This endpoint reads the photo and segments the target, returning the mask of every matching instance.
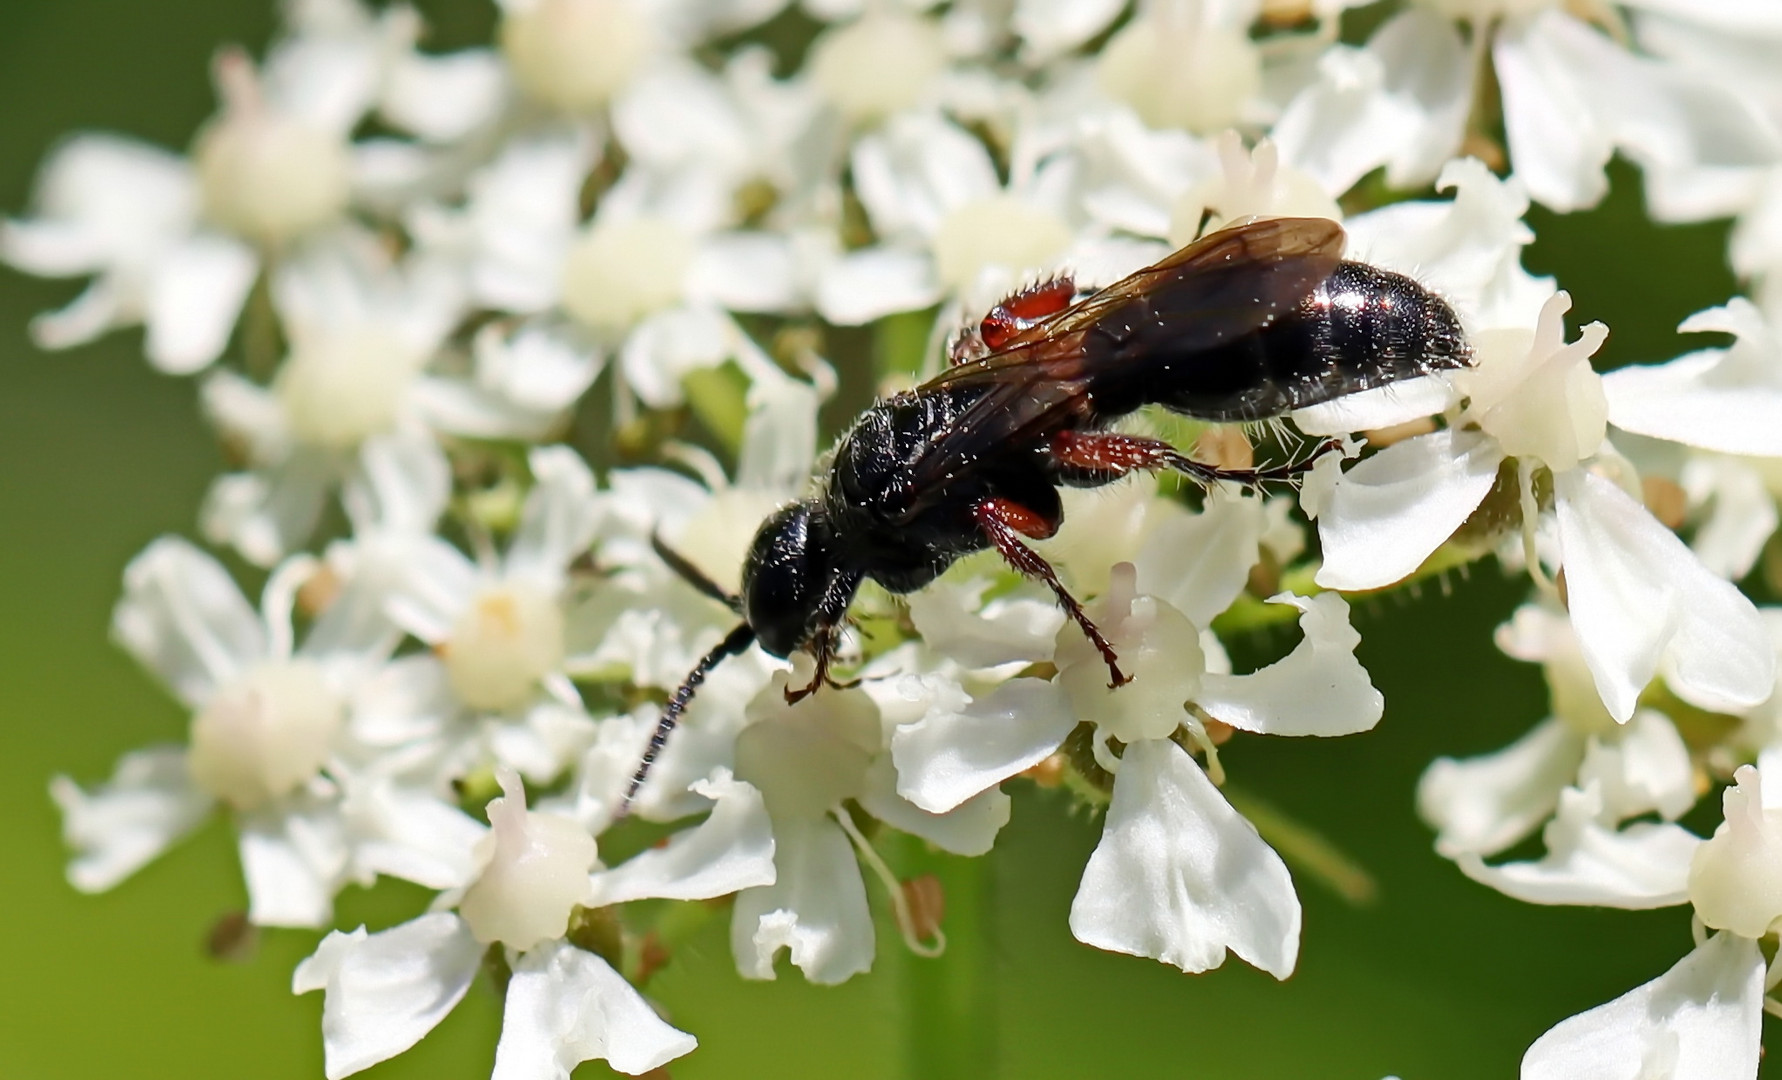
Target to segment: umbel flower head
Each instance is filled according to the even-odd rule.
[[[349,0],[291,0],[265,57],[228,47],[212,65],[219,106],[179,153],[114,135],[77,133],[48,156],[29,207],[0,226],[0,259],[31,274],[86,279],[83,293],[32,323],[39,344],[64,349],[140,324],[148,363],[194,385],[226,463],[190,520],[223,557],[164,536],[128,564],[113,635],[182,705],[184,739],[126,754],[107,783],[53,780],[78,889],[111,889],[216,813],[234,827],[252,924],[328,931],[292,978],[296,993],[322,992],[324,1071],[333,1080],[413,1047],[489,975],[503,1011],[495,1080],[564,1080],[585,1060],[644,1076],[693,1051],[699,1017],[658,970],[711,944],[688,928],[720,916],[740,979],[948,978],[937,952],[990,955],[969,915],[923,868],[976,866],[1023,827],[1030,785],[1050,785],[1099,832],[1054,933],[1198,974],[1237,957],[1280,980],[1295,972],[1305,929],[1298,885],[1342,860],[1306,826],[1246,816],[1226,773],[1265,786],[1254,736],[1361,736],[1389,715],[1361,636],[1397,610],[1368,596],[1493,559],[1530,586],[1495,643],[1542,675],[1551,700],[1503,750],[1441,758],[1386,804],[1418,809],[1461,874],[1523,902],[1693,910],[1697,948],[1645,987],[1559,1024],[1527,1051],[1524,1077],[1754,1077],[1782,896],[1778,867],[1781,618],[1739,588],[1772,589],[1782,500],[1782,339],[1775,331],[1782,192],[1782,25],[1759,5],[1419,1],[1344,20],[1345,3],[1186,0],[913,4],[812,0],[499,0],[491,42],[431,55],[416,11]],[[1153,410],[1121,417],[1119,435],[1163,437],[1213,470],[1195,487],[1139,475],[1103,487],[1036,441],[1065,523],[1034,545],[1083,616],[961,527],[952,548],[907,536],[946,572],[908,596],[853,579],[836,635],[832,671],[750,647],[709,672],[667,746],[655,742],[664,702],[736,628],[751,536],[831,467],[824,445],[860,406],[992,341],[980,318],[1010,294],[1093,292],[1216,230],[1271,217],[1340,219],[1345,258],[1404,275],[1455,313],[1473,362],[1242,429]],[[1605,325],[1567,326],[1573,294],[1523,268],[1531,201],[1561,213],[1602,199],[1613,153],[1638,166],[1655,221],[1738,217],[1729,253],[1747,292],[1682,323],[1732,340],[1604,374]],[[1128,315],[1217,337],[1156,377],[1249,380],[1404,348],[1349,294],[1273,295],[1293,259],[1244,255],[1193,283],[1225,299],[1144,292]],[[1075,335],[1035,325],[984,366],[1018,388],[1066,390],[1075,435],[1105,426],[1098,372],[1134,361],[1113,318]],[[432,895],[379,926],[333,925],[336,895],[387,875]],[[933,509],[969,511],[994,443],[928,486]],[[1221,327],[1227,304],[1267,324],[1235,344]],[[880,914],[912,954],[881,964]],[[1295,479],[1297,493],[1235,482],[1255,470]],[[640,759],[660,748],[648,785],[625,802]],[[1717,801],[1725,819],[1709,837],[1688,825]],[[1282,326],[1330,332],[1296,351]],[[1388,726],[1447,721],[1397,707]]]

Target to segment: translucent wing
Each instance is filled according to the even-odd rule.
[[[970,470],[989,448],[1012,442],[1030,442],[1078,425],[1091,414],[1098,380],[1146,379],[1148,359],[1166,356],[1176,358],[1214,348],[1265,327],[1279,315],[1293,309],[1334,272],[1341,259],[1345,236],[1339,224],[1323,218],[1274,218],[1249,222],[1215,232],[1015,336],[1000,353],[952,368],[921,387],[926,393],[980,386],[986,390],[913,465],[909,483],[917,490],[932,489],[938,499],[948,479]],[[934,499],[922,499],[915,510],[931,505]]]

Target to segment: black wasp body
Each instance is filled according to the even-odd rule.
[[[1017,293],[995,307],[940,377],[870,407],[842,438],[814,495],[776,511],[759,529],[745,563],[741,598],[725,597],[671,552],[663,552],[678,569],[739,612],[745,621],[705,658],[671,699],[625,799],[633,797],[666,737],[710,668],[756,641],[775,657],[808,648],[817,660],[816,675],[792,700],[818,689],[852,597],[867,577],[898,594],[921,588],[966,554],[994,547],[1020,572],[1043,580],[1102,654],[1114,686],[1126,681],[1115,652],[1043,558],[1022,541],[1052,536],[1064,519],[1058,488],[1108,484],[1134,471],[1173,469],[1200,479],[1251,482],[1289,477],[1293,470],[1229,471],[1191,460],[1166,442],[1106,430],[1113,422],[1149,404],[1210,421],[1255,422],[1352,393],[1470,363],[1471,351],[1452,308],[1410,278],[1341,258],[1345,234],[1326,219],[1265,219],[1220,230],[1078,303],[1069,279],[1049,281]]]

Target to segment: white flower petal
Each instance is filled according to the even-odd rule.
[[[1782,456],[1782,434],[1774,420],[1782,411],[1782,385],[1738,377],[1731,349],[1712,349],[1693,352],[1663,364],[1625,366],[1602,377],[1611,423],[1624,430],[1730,454],[1758,456]],[[1741,333],[1739,348],[1755,351],[1768,344],[1770,365],[1777,363],[1773,337],[1748,302],[1740,298],[1726,310],[1738,310],[1741,317],[1700,324],[1686,320],[1683,330],[1720,330]]]
[[[711,816],[694,828],[675,834],[664,847],[652,847],[616,868],[594,873],[592,906],[605,906],[643,898],[699,900],[723,896],[748,888],[773,884],[775,880],[773,827],[759,791],[746,782],[735,780],[727,769],[717,769],[709,779],[693,784],[695,792],[714,801]]]
[[[1437,830],[1436,851],[1451,859],[1467,851],[1488,857],[1519,842],[1555,811],[1561,791],[1573,780],[1584,755],[1585,740],[1562,721],[1549,717],[1504,749],[1465,759],[1439,758],[1426,769],[1417,786],[1417,804],[1420,815]]]
[[[1668,821],[1677,819],[1696,803],[1694,769],[1688,749],[1673,723],[1664,714],[1642,708],[1621,728],[1607,736],[1591,740],[1578,773],[1578,787],[1598,786],[1602,793],[1605,816],[1617,822],[1655,811]]]
[[[1290,415],[1296,427],[1308,435],[1340,435],[1352,432],[1389,427],[1441,413],[1455,394],[1444,376],[1435,375],[1416,378],[1341,397],[1334,400],[1295,411]]]
[[[259,269],[259,259],[250,248],[237,240],[217,234],[200,233],[167,253],[155,268],[148,285],[144,315],[146,333],[145,352],[152,365],[168,374],[189,375],[211,364],[224,350]]]
[[[741,231],[713,234],[703,239],[688,270],[687,294],[739,312],[784,312],[796,306],[799,300],[797,267],[791,243],[783,236],[771,233]]]
[[[1383,25],[1363,49],[1332,49],[1319,58],[1319,79],[1290,103],[1270,135],[1279,143],[1282,160],[1312,175],[1326,190],[1341,193],[1379,165],[1386,165],[1388,184],[1401,189],[1427,183],[1459,148],[1471,92],[1464,44],[1453,21],[1425,8],[1409,8]]]
[[[265,626],[218,561],[180,538],[164,537],[152,543],[125,568],[125,593],[113,612],[113,636],[144,665],[161,677],[182,701],[193,708],[202,706],[218,686],[233,680],[252,664],[265,658],[268,649]]]
[[[1705,566],[1715,574],[1737,582],[1754,568],[1766,542],[1782,523],[1775,500],[1761,471],[1748,461],[1692,454],[1684,465],[1680,481],[1692,507],[1706,506],[1705,515],[1697,528],[1690,545]]]
[[[524,504],[521,520],[514,534],[504,563],[507,575],[555,585],[562,581],[568,565],[588,549],[599,523],[599,504],[594,500],[594,476],[579,455],[567,446],[551,446],[532,449],[528,460],[535,483]]]
[[[1023,43],[1023,60],[1036,65],[1076,48],[1102,31],[1124,9],[1119,0],[1016,0],[1010,20],[1012,27]]]
[[[437,912],[371,935],[362,927],[350,933],[331,932],[293,974],[293,993],[301,994],[325,989],[323,1028],[326,1078],[338,1080],[407,1050],[434,1028],[458,1003],[481,968],[484,951],[456,914]]]
[[[997,788],[984,791],[944,814],[929,813],[897,794],[898,775],[890,755],[877,758],[867,773],[864,789],[858,797],[861,807],[878,819],[902,831],[921,838],[942,849],[959,855],[980,856],[989,852],[999,831],[1008,822],[1011,812],[1011,799]]]
[[[300,449],[265,469],[219,476],[210,489],[201,510],[201,525],[207,538],[214,543],[232,545],[250,564],[269,568],[294,550],[301,549],[314,531],[339,470],[339,463],[331,454],[311,449]]]
[[[447,505],[451,490],[450,464],[438,442],[429,437],[411,434],[399,434],[370,437],[361,446],[357,468],[347,476],[341,500],[357,535],[376,528],[398,533],[430,533]]]
[[[1101,840],[1087,865],[1070,913],[1070,929],[1080,941],[1106,950],[1154,958],[1193,973],[1220,966],[1228,950],[1282,980],[1292,972],[1297,956],[1301,911],[1287,867],[1250,824],[1229,805],[1186,751],[1169,740],[1146,740],[1131,743],[1125,750]]]
[[[379,874],[400,878],[434,889],[452,889],[468,885],[482,868],[475,856],[476,846],[489,830],[462,810],[422,791],[399,787],[384,779],[349,784],[341,812],[352,838],[355,876],[362,879]]]
[[[1138,590],[1168,602],[1197,626],[1205,626],[1232,603],[1244,588],[1250,572],[1260,559],[1260,540],[1266,524],[1262,500],[1218,491],[1210,493],[1200,514],[1166,514],[1144,542],[1134,563],[1138,573]]]
[[[249,921],[258,926],[321,928],[331,920],[333,895],[345,884],[350,854],[343,824],[335,807],[324,805],[303,807],[287,805],[257,813],[240,820],[239,853],[249,895]]]
[[[1511,897],[1531,903],[1596,905],[1638,910],[1682,904],[1687,898],[1690,861],[1703,841],[1676,825],[1639,823],[1618,831],[1602,820],[1603,805],[1600,791],[1568,788],[1561,793],[1557,814],[1542,833],[1549,852],[1539,861],[1487,866],[1477,853],[1461,852],[1454,859],[1464,874]]]
[[[1607,709],[1620,721],[1632,715],[1638,695],[1662,667],[1669,683],[1685,699],[1702,706],[1735,709],[1757,704],[1769,696],[1774,686],[1775,656],[1754,605],[1731,584],[1707,571],[1685,545],[1613,482],[1584,469],[1564,471],[1555,478],[1559,533],[1572,622],[1583,654]]]
[[[827,818],[795,818],[775,823],[777,881],[773,885],[744,890],[735,899],[731,933],[732,948],[740,974],[745,978],[774,979],[774,958],[781,949],[789,950],[791,962],[802,970],[810,983],[834,985],[870,968],[875,949],[874,932],[863,881],[851,845],[840,827]]]
[[[169,245],[188,233],[198,209],[198,189],[190,164],[182,157],[146,143],[107,134],[84,133],[70,138],[53,152],[43,166],[35,185],[34,199],[40,218],[24,223],[10,223],[0,238],[0,257],[28,272],[48,276],[68,276],[116,266],[138,268],[148,265]]]
[[[567,1080],[577,1064],[603,1058],[617,1071],[635,1076],[649,1072],[697,1048],[696,1038],[665,1023],[645,999],[600,957],[557,940],[528,952],[516,962],[508,987],[502,1029],[491,1080]]]
[[[1249,675],[1207,674],[1195,701],[1211,715],[1239,729],[1266,734],[1338,736],[1372,729],[1383,713],[1384,700],[1353,653],[1361,638],[1350,624],[1348,603],[1332,592],[1305,599],[1286,592],[1269,600],[1298,607],[1304,639],[1288,656]]]
[[[510,336],[505,336],[497,325],[492,324],[477,335],[474,344],[477,386],[525,409],[554,415],[571,406],[587,390],[604,365],[603,351],[565,331],[539,326],[524,326]]]
[[[1519,178],[1535,200],[1560,213],[1586,208],[1599,201],[1608,188],[1604,169],[1614,149],[1579,82],[1585,73],[1573,70],[1571,59],[1543,33],[1552,23],[1539,18],[1508,20],[1495,35],[1492,51],[1494,68],[1500,84],[1508,147]]]
[[[824,320],[839,326],[863,325],[889,314],[922,309],[936,304],[943,294],[931,257],[925,252],[889,247],[875,247],[845,254],[824,268],[816,281],[815,307]]]
[[[967,703],[959,698],[935,701],[923,719],[897,727],[891,738],[891,752],[898,776],[898,794],[929,813],[944,813],[1047,758],[1078,723],[1065,694],[1053,684],[1037,679],[1013,679],[983,698]]]
[[[189,775],[184,747],[153,747],[131,752],[120,759],[109,782],[89,794],[64,775],[51,781],[50,794],[63,814],[63,840],[76,854],[67,871],[70,884],[84,892],[97,892],[112,888],[197,827],[213,805],[212,797],[195,786]]]
[[[29,325],[33,343],[44,350],[58,350],[70,348],[92,341],[110,329],[127,323],[137,315],[115,281],[102,278],[94,282],[63,309],[39,314],[32,319]]]
[[[436,57],[406,51],[387,73],[379,110],[392,124],[433,143],[448,143],[460,139],[493,120],[506,95],[506,82],[501,60],[493,51],[476,49]]]
[[[989,581],[981,581],[963,586],[941,581],[908,596],[910,619],[928,649],[967,668],[986,668],[1017,661],[1038,662],[1050,659],[1065,615],[1056,603],[1025,597],[1010,597],[983,604],[981,598]]]
[[[1446,429],[1396,443],[1350,469],[1335,486],[1317,519],[1325,558],[1315,580],[1325,588],[1355,590],[1383,587],[1406,577],[1458,529],[1486,497],[1504,455],[1490,439]]]
[[[391,599],[389,609],[392,617],[423,642],[437,644],[449,637],[453,623],[473,597],[482,579],[476,566],[458,550],[442,540],[430,536],[417,539],[409,553],[408,568],[399,594]]]
[[[1663,1077],[1669,1080],[1727,1080],[1756,1077],[1760,1055],[1764,962],[1755,942],[1722,932],[1695,949],[1663,975],[1610,1002],[1564,1020],[1535,1041],[1522,1058],[1521,1080],[1639,1080],[1644,1077]]]

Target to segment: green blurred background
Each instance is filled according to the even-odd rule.
[[[1506,744],[1541,715],[1545,698],[1538,671],[1497,655],[1488,634],[1524,591],[1486,564],[1465,579],[1359,606],[1363,656],[1389,704],[1377,732],[1339,740],[1239,740],[1223,756],[1244,787],[1335,840],[1379,880],[1379,902],[1356,909],[1301,876],[1305,929],[1299,972],[1283,985],[1236,962],[1203,977],[1077,945],[1065,924],[1070,899],[1099,827],[1056,795],[1018,784],[1014,819],[986,868],[982,961],[963,948],[938,962],[907,958],[882,920],[878,969],[840,989],[808,988],[794,974],[764,985],[735,978],[720,917],[656,979],[651,992],[702,1047],[671,1069],[677,1078],[932,1076],[909,1052],[908,1028],[928,1021],[904,1003],[935,984],[965,986],[987,972],[997,1077],[1159,1076],[1451,1080],[1513,1076],[1522,1050],[1549,1025],[1655,977],[1691,947],[1685,911],[1639,914],[1527,907],[1473,885],[1435,854],[1410,805],[1414,780],[1434,755],[1474,753]],[[82,897],[65,884],[57,818],[44,790],[54,772],[97,782],[129,748],[182,738],[186,719],[106,636],[123,564],[158,533],[191,533],[202,491],[222,463],[197,413],[193,383],[153,375],[129,332],[62,356],[37,354],[23,332],[30,314],[65,301],[77,287],[0,272],[0,754],[11,781],[0,788],[0,818],[14,824],[0,876],[0,1078],[319,1078],[321,996],[290,997],[290,968],[313,948],[317,935],[272,931],[245,963],[210,960],[203,944],[217,919],[245,903],[229,830],[219,821],[109,895]],[[37,162],[64,132],[109,128],[179,149],[212,106],[206,60],[221,42],[265,43],[272,6],[260,0],[8,0],[0,6],[0,211],[23,212]],[[1577,318],[1609,322],[1611,364],[1676,354],[1675,322],[1731,294],[1719,228],[1655,230],[1643,222],[1633,176],[1619,170],[1611,203],[1589,216],[1534,218],[1542,239],[1528,261],[1574,291]],[[486,1076],[499,1024],[498,1000],[481,985],[430,1038],[368,1078]],[[341,922],[387,926],[419,910],[421,893],[387,886],[342,897]],[[494,21],[486,0],[423,3],[441,47],[478,41]]]

